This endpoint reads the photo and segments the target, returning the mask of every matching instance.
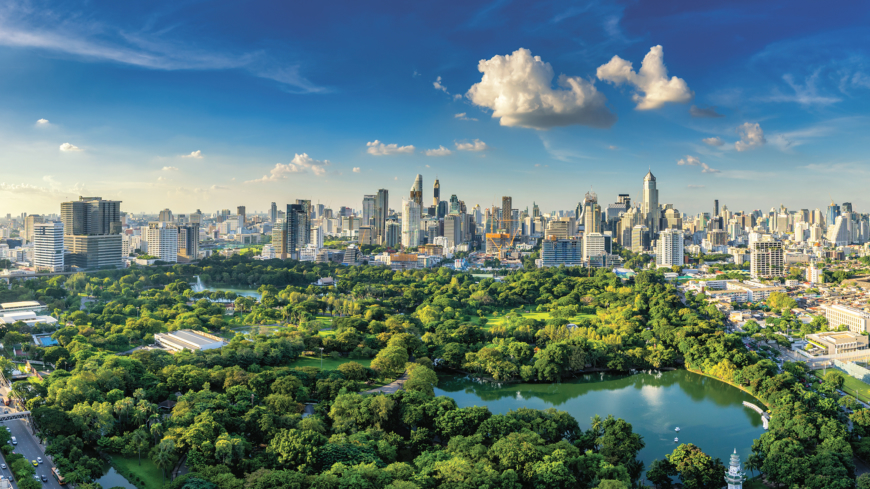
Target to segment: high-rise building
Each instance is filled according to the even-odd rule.
[[[782,242],[773,240],[771,236],[767,235],[762,237],[762,241],[755,241],[750,244],[750,273],[752,278],[771,277],[780,277],[785,276],[783,246]]]
[[[416,247],[422,244],[421,237],[421,207],[416,201],[403,199],[402,204],[402,245],[407,248],[411,248]]]
[[[456,214],[460,213],[461,207],[460,202],[456,194],[452,194],[450,198],[449,205],[449,209],[448,214]]]
[[[714,218],[718,216],[719,216],[719,203],[718,199],[715,199],[714,202],[714,209],[713,216]]]
[[[240,229],[245,227],[247,222],[246,215],[246,207],[244,206],[238,206],[237,209],[237,215],[239,218],[239,225]]]
[[[286,242],[281,251],[276,247],[276,256],[283,259],[289,258],[294,259],[298,259],[298,254],[308,243],[307,237],[310,236],[310,226],[308,225],[309,219],[306,219],[306,209],[304,204],[296,203],[298,204],[288,204],[283,225],[284,225],[284,238]]]
[[[421,210],[423,206],[422,193],[423,183],[421,174],[417,174],[414,182],[411,188],[410,193],[410,200],[415,203]]]
[[[276,202],[272,202],[270,208],[270,220],[273,224],[276,223],[277,219],[277,207]]]
[[[373,234],[379,245],[395,246],[395,243],[387,245],[386,236],[386,219],[389,212],[389,208],[388,189],[379,189],[375,200],[373,228]]]
[[[29,215],[24,218],[25,231],[24,229],[24,238],[27,243],[33,242],[34,232],[34,228],[36,224],[44,222],[44,218],[39,215]]]
[[[636,253],[647,251],[650,249],[650,231],[647,226],[639,224],[633,227],[631,233],[631,250]]]
[[[657,266],[679,266],[683,264],[684,260],[684,241],[682,231],[674,229],[665,229],[660,232],[657,242],[656,251],[656,262]]]
[[[503,230],[507,234],[513,234],[514,226],[515,222],[512,222],[512,198],[509,196],[502,196],[501,218],[501,222],[499,228]]]
[[[178,228],[166,222],[150,222],[146,231],[146,240],[148,244],[148,254],[166,262],[177,262],[178,254]]]
[[[171,210],[167,208],[160,211],[158,217],[158,221],[165,222],[172,222],[173,220],[173,214]]]
[[[376,195],[364,195],[362,205],[362,226],[371,226],[375,215],[375,205],[377,197]],[[372,240],[376,238],[375,236],[372,236]]]
[[[434,182],[433,191],[433,206],[438,207],[440,202],[440,183],[438,179],[436,178]]]
[[[401,229],[402,227],[400,223],[394,220],[386,221],[384,234],[384,240],[383,245],[389,247],[397,247],[401,242]]]
[[[597,194],[590,190],[585,196],[583,205],[582,218],[582,222],[584,226],[584,235],[591,233],[601,233],[601,209],[598,203]]]
[[[449,247],[453,247],[463,242],[462,229],[462,217],[458,214],[448,214],[444,219],[444,231],[443,235],[447,239]]]
[[[598,232],[593,232],[591,233],[585,233],[582,242],[583,260],[586,262],[593,260],[597,257],[607,254],[606,243],[605,236]]]
[[[34,224],[32,238],[34,245],[33,263],[34,267],[37,271],[59,272],[64,272],[64,242],[63,223],[52,221]]]
[[[181,261],[188,261],[197,260],[199,253],[200,231],[200,227],[198,223],[188,223],[186,224],[177,226],[178,239],[177,254]]]
[[[644,178],[643,185],[643,195],[642,212],[645,221],[650,233],[654,234],[658,232],[660,215],[659,206],[659,200],[656,179],[650,170]]]
[[[583,264],[582,241],[575,239],[561,239],[547,238],[542,241],[541,258],[541,267],[551,267],[563,265],[567,267],[574,266],[580,266]]]
[[[828,205],[826,217],[826,223],[825,221],[826,226],[832,226],[836,223],[836,218],[841,214],[840,206],[836,205],[833,200],[829,206]]]
[[[61,219],[63,226],[65,247],[69,254],[65,259],[65,265],[86,269],[117,267],[122,266],[122,253],[120,201],[103,200],[99,197],[82,197],[77,201],[65,202],[61,204]]]

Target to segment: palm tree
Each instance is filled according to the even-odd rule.
[[[153,460],[156,466],[162,470],[163,481],[165,484],[165,469],[172,465],[174,458],[175,444],[172,439],[164,439],[159,443],[157,452],[155,454]]]
[[[142,429],[137,429],[133,434],[133,440],[136,445],[138,456],[139,462],[140,467],[141,465],[141,450],[143,445],[148,443],[149,439],[149,435]]]

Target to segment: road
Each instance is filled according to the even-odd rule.
[[[14,452],[22,454],[29,461],[35,460],[40,456],[44,462],[37,467],[35,467],[37,476],[45,475],[48,481],[41,484],[44,488],[61,489],[61,487],[53,477],[51,473],[52,463],[44,453],[38,443],[38,441],[31,433],[29,423],[23,420],[10,420],[0,423],[10,428],[12,436],[16,438],[18,443],[14,448]],[[12,475],[8,469],[3,471],[6,478]]]

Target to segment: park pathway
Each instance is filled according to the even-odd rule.
[[[408,376],[407,372],[404,372],[399,378],[387,385],[366,391],[362,392],[364,394],[376,394],[374,393],[392,394],[403,388],[404,383],[408,380]]]

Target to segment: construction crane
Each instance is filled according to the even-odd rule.
[[[520,229],[518,225],[512,232],[495,232],[494,226],[496,206],[494,204],[490,213],[490,232],[485,234],[487,241],[493,245],[497,251],[497,256],[499,260],[504,260],[505,252],[513,247],[514,241]],[[517,220],[505,219],[500,219],[500,223],[521,222]]]

